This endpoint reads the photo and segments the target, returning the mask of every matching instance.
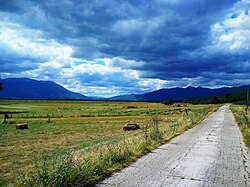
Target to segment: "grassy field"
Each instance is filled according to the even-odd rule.
[[[53,187],[52,181],[55,174],[55,169],[47,168],[40,169],[38,168],[59,159],[59,157],[65,159],[65,155],[72,155],[73,152],[78,165],[81,163],[81,168],[86,167],[86,160],[90,163],[98,163],[98,160],[103,160],[105,156],[109,157],[108,164],[99,166],[98,173],[95,168],[87,168],[88,176],[87,180],[82,182],[91,185],[100,180],[114,171],[120,169],[140,156],[153,149],[162,143],[192,127],[218,108],[216,105],[181,105],[166,106],[160,103],[125,102],[83,101],[55,101],[11,100],[0,100],[0,113],[9,113],[5,124],[0,124],[0,153],[0,186],[15,185],[19,176],[32,173],[44,180],[44,176],[40,177],[41,171],[46,174],[46,180],[38,183],[42,186],[50,183]],[[118,154],[113,150],[120,152],[129,152],[124,162],[118,161],[110,162],[110,154]],[[142,128],[136,131],[122,131],[123,125],[128,123],[138,123]],[[29,130],[19,130],[15,129],[15,124],[24,122],[29,124]],[[149,131],[152,125],[157,128],[156,131]],[[183,111],[188,108],[188,117]],[[50,174],[46,173],[48,169],[51,169]],[[79,171],[75,175],[79,178]],[[85,166],[81,161],[85,160]],[[5,115],[1,114],[2,120]],[[37,179],[31,177],[33,181]],[[29,181],[30,186],[33,183]],[[100,159],[100,152],[102,156]]]
[[[240,129],[245,143],[249,150],[250,150],[250,109],[243,105],[231,105],[230,108],[232,111],[234,115],[236,121]]]

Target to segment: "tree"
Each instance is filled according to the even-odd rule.
[[[172,105],[173,104],[173,100],[172,97],[167,98],[169,99],[163,101],[164,104],[167,105]]]
[[[0,92],[2,89],[2,83],[0,83]]]
[[[184,99],[184,103],[191,103],[192,101],[192,100],[189,96],[185,101]]]
[[[214,104],[218,104],[219,102],[219,100],[217,96],[212,96],[211,99],[210,103]]]

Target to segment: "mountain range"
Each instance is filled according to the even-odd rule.
[[[246,90],[249,86],[229,87],[225,87],[214,89],[199,87],[194,87],[190,86],[186,88],[178,88],[162,89],[147,93],[138,95],[133,95],[117,96],[110,99],[113,100],[122,100],[143,101],[153,101],[160,102],[166,100],[170,97],[175,101],[183,101],[189,98],[198,98],[212,96],[221,96],[227,93],[232,93],[237,92],[242,90]]]
[[[0,93],[0,98],[19,99],[47,99],[70,100],[105,100],[144,101],[151,101],[160,102],[172,97],[174,101],[183,101],[189,98],[197,98],[211,96],[221,96],[227,93],[232,93],[243,90],[245,90],[250,86],[230,87],[225,87],[214,89],[199,87],[175,88],[166,89],[166,88],[147,93],[135,95],[134,94],[117,96],[109,98],[102,98],[88,97],[79,93],[76,93],[68,90],[62,86],[51,81],[40,81],[27,78],[9,78],[5,79],[0,79],[0,83],[2,83],[3,87],[2,91]]]
[[[60,99],[64,100],[69,99],[76,99],[85,100],[89,98],[79,93],[72,92],[66,89],[62,86],[51,81],[41,81],[25,78],[8,78],[6,79],[0,79],[0,83],[2,83],[2,87],[3,87],[2,91],[0,93],[0,98],[19,99],[56,99],[60,100]]]

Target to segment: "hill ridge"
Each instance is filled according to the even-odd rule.
[[[62,86],[52,81],[48,81],[38,80],[27,78],[7,78],[5,79],[0,79],[1,84],[2,83],[3,87],[2,91],[0,93],[0,98],[17,99],[70,99],[87,99],[89,98],[79,93],[76,93],[68,90]]]
[[[196,87],[188,86],[190,87],[182,88],[178,87],[172,88],[164,88],[150,92],[142,94],[134,94],[122,96],[118,96],[112,98],[115,100],[128,100],[135,101],[133,100],[144,101],[155,101],[160,102],[172,97],[174,101],[183,101],[190,98],[198,98],[212,96],[221,96],[227,93],[232,93],[246,89],[246,88],[250,86],[245,85],[244,86],[232,87],[225,87],[213,89],[212,88]]]

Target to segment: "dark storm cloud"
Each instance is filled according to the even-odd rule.
[[[11,61],[4,59],[5,60],[0,59],[0,68],[1,72],[6,72],[16,74],[20,73],[20,72],[28,70],[32,70],[38,67],[37,64],[32,63],[32,61],[28,60],[20,61],[20,63],[16,63],[16,61]],[[18,60],[20,60],[19,58]]]
[[[195,0],[189,1],[116,1],[107,0],[105,1],[87,1],[89,2],[78,1],[18,1],[16,10],[22,9],[20,16],[16,19],[26,25],[26,26],[46,31],[49,37],[54,37],[60,41],[69,43],[78,49],[75,55],[85,57],[84,51],[87,49],[89,58],[93,57],[97,54],[112,56],[117,56],[122,55],[128,58],[141,58],[136,55],[138,53],[155,55],[159,55],[165,57],[178,54],[179,51],[196,49],[208,42],[210,37],[209,28],[212,23],[220,19],[219,15],[224,14],[226,9],[232,6],[235,1],[224,0],[215,2],[210,0],[202,1]],[[13,5],[9,3],[6,10]],[[148,60],[146,57],[141,60]],[[26,7],[23,2],[27,2]]]

